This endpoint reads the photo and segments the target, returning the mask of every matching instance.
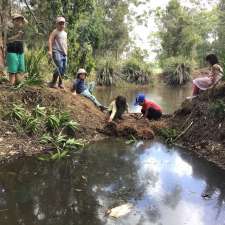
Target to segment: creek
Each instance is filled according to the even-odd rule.
[[[112,139],[90,145],[81,153],[72,153],[68,159],[55,162],[43,162],[31,157],[18,160],[1,166],[0,173],[0,225],[225,225],[225,172],[206,161],[187,151],[173,147],[168,147],[159,141],[149,142],[138,142],[131,145],[126,145],[125,141]],[[153,88],[139,89],[98,89],[97,96],[104,104],[108,104],[116,95],[121,94],[126,96],[130,105],[131,111],[136,112],[140,109],[133,107],[133,102],[137,93],[142,92],[161,105],[166,113],[170,113],[179,107],[184,98],[189,95],[191,91],[190,86],[179,89],[174,89],[163,86],[158,86]],[[106,210],[126,203],[132,204],[131,212],[122,217],[115,219],[105,215]]]

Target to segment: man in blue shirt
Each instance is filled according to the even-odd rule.
[[[87,73],[84,69],[79,69],[77,73],[77,79],[74,81],[72,89],[73,95],[80,94],[89,99],[98,107],[99,107],[101,111],[108,109],[100,103],[95,97],[92,93],[94,89],[96,83],[92,82],[87,85],[86,86],[85,81]]]

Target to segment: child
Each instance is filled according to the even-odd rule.
[[[56,28],[50,35],[48,43],[49,50],[48,53],[51,59],[53,59],[55,66],[57,67],[54,72],[52,80],[49,86],[52,88],[57,88],[57,84],[56,84],[59,77],[58,87],[62,89],[64,89],[63,80],[63,76],[65,75],[67,64],[67,34],[65,31],[65,24],[66,22],[64,17],[58,17],[56,20]]]
[[[25,71],[24,49],[24,45],[25,31],[24,33],[25,26],[28,22],[27,21],[23,16],[19,14],[15,14],[12,18],[12,22],[13,24],[12,28],[8,30],[7,35],[6,48],[7,46],[7,54],[6,58],[9,76],[9,80],[11,85],[14,85],[20,81],[20,75],[22,75]]]
[[[221,79],[223,76],[223,70],[219,63],[217,56],[213,54],[209,54],[206,58],[206,60],[209,64],[211,68],[211,72],[210,72],[209,76],[204,77],[200,78],[197,78],[193,80],[193,92],[191,97],[187,97],[187,99],[191,99],[195,97],[199,94],[200,90],[206,90],[212,86],[216,85]]]
[[[107,109],[107,108],[100,103],[95,97],[92,93],[94,89],[95,85],[94,82],[89,83],[91,84],[86,85],[85,82],[86,77],[87,73],[88,72],[84,71],[86,70],[81,68],[81,69],[78,70],[77,75],[77,79],[74,81],[72,89],[73,95],[80,94],[89,99],[99,108],[103,111]]]
[[[117,96],[115,100],[111,102],[111,103],[108,109],[110,113],[110,118],[109,116],[108,122],[112,122],[115,119],[122,119],[122,116],[125,111],[129,112],[128,111],[128,105],[126,101],[126,98],[122,96]]]
[[[142,111],[142,114],[140,118],[144,116],[144,117],[149,119],[150,120],[157,120],[161,118],[162,114],[162,110],[160,106],[153,102],[146,99],[144,94],[139,94],[136,99],[135,106],[139,105],[142,106],[141,113]]]

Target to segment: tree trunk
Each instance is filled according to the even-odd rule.
[[[1,71],[4,67],[5,63],[4,63],[6,48],[7,30],[8,21],[9,21],[11,14],[11,1],[9,0],[0,0],[0,5],[2,6],[2,10],[0,12],[0,69]]]

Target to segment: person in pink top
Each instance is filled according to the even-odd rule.
[[[156,120],[160,119],[162,115],[162,111],[161,107],[157,104],[147,99],[146,99],[144,94],[141,94],[136,97],[136,100],[134,105],[137,106],[139,105],[142,106],[141,113],[142,111],[142,117],[148,118],[150,120]]]
[[[199,95],[200,91],[203,90],[203,91],[215,85],[220,81],[223,76],[223,70],[219,63],[217,56],[214,54],[209,54],[208,56],[207,54],[206,60],[209,64],[210,66],[210,70],[211,70],[208,76],[194,79],[193,82],[193,92],[191,97],[189,97],[187,98],[189,99],[193,98]]]

